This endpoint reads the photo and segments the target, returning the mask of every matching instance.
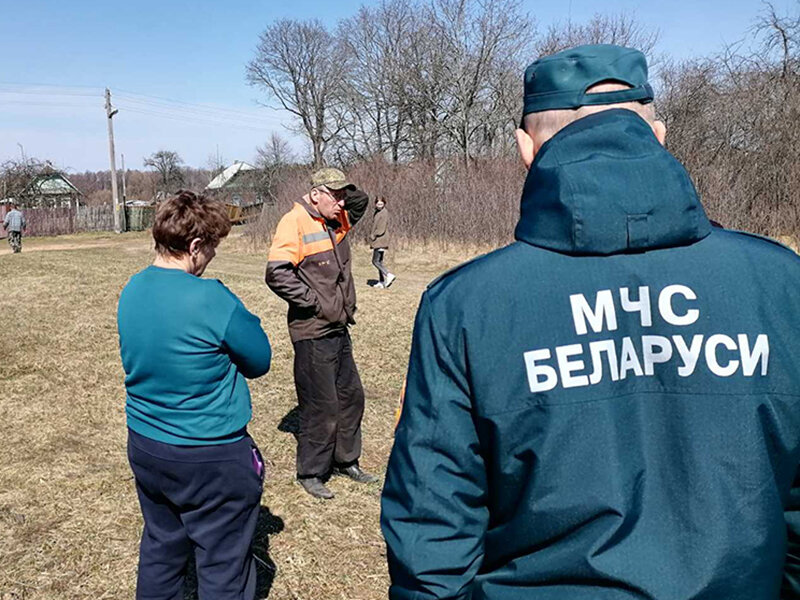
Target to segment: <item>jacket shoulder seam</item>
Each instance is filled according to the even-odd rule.
[[[764,241],[787,251],[797,257],[797,253],[790,247],[775,239],[770,237],[746,231],[727,229],[726,232],[737,234]]]
[[[426,289],[430,290],[444,280],[449,278],[463,269],[479,261],[492,253],[488,252],[468,260],[448,269],[437,277],[427,285]]]
[[[524,243],[517,240],[505,246],[498,248],[489,251],[474,257],[447,270],[430,282],[426,288],[429,290],[436,286],[440,283],[462,270],[499,253],[508,251],[511,247]]]

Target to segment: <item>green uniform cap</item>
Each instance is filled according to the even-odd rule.
[[[648,103],[653,101],[654,93],[648,81],[648,69],[646,59],[643,53],[635,49],[603,44],[579,46],[538,59],[526,68],[524,80],[524,101],[523,116],[536,112],[560,109],[573,109],[587,105],[600,105],[636,101]],[[632,89],[587,94],[587,89],[602,82],[617,82],[629,85]]]
[[[345,174],[341,170],[333,168],[323,168],[314,172],[311,177],[311,187],[314,188],[324,186],[332,190],[341,190],[347,188],[355,188],[353,184],[347,181]]]

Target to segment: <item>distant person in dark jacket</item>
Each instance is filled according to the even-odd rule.
[[[312,173],[310,190],[279,222],[270,250],[266,272],[266,282],[270,289],[288,303],[289,330],[295,353],[294,374],[300,414],[297,450],[297,479],[308,493],[317,498],[330,499],[335,495],[324,483],[331,473],[343,475],[361,483],[372,483],[378,479],[361,469],[361,425],[364,409],[364,392],[354,359],[348,327],[355,323],[356,295],[352,272],[348,233],[364,214],[369,202],[368,195],[346,180],[345,174],[338,169],[326,168]]]
[[[385,253],[389,246],[389,240],[388,227],[389,219],[385,197],[379,195],[375,202],[375,209],[370,236],[370,246],[373,250],[372,257],[372,262],[378,271],[379,275],[379,281],[373,287],[381,289],[388,288],[395,281],[396,276],[388,271],[383,262],[385,257]]]
[[[187,562],[196,559],[199,598],[230,599],[253,599],[255,592],[255,569],[250,548],[259,511],[264,475],[263,460],[246,427],[251,417],[251,401],[246,379],[263,376],[270,367],[271,347],[258,319],[220,281],[200,278],[231,226],[224,204],[183,192],[159,204],[153,228],[156,250],[155,263],[132,277],[120,295],[118,311],[119,338],[127,394],[128,454],[144,519],[138,571],[137,599],[182,599]]]
[[[414,330],[405,399],[386,476],[382,502],[382,528],[387,541],[392,600],[773,600],[800,596],[800,257],[771,240],[711,227],[687,171],[665,148],[665,126],[655,119],[645,57],[635,50],[609,45],[582,46],[542,58],[528,67],[525,77],[524,118],[516,139],[528,172],[513,244],[458,267],[431,284],[423,295]]]
[[[9,212],[4,216],[3,225],[8,235],[8,241],[13,253],[20,253],[22,249],[22,234],[26,228],[26,221],[23,213],[19,211],[16,204],[11,203]]]

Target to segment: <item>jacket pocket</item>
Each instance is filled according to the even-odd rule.
[[[340,323],[344,323],[345,317],[343,293],[337,287],[333,289],[328,297],[323,298],[319,298],[320,306],[320,310],[317,317],[325,322],[333,324]]]
[[[305,307],[301,307],[294,305],[290,305],[289,310],[289,321],[302,320],[309,320],[320,316],[321,310],[321,306],[318,301],[314,306]]]

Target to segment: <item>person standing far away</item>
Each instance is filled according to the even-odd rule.
[[[665,126],[655,119],[645,57],[637,49],[591,44],[537,59],[525,72],[523,121],[515,136],[527,169],[514,243],[458,267],[431,284],[423,295],[415,323],[405,398],[382,496],[382,529],[387,544],[391,600],[625,600],[637,598],[653,600],[773,600],[800,597],[800,279],[800,257],[770,239],[711,227],[686,169],[664,148]]]
[[[118,309],[118,329],[127,396],[128,454],[144,520],[139,559],[137,600],[183,599],[187,561],[196,560],[199,598],[253,600],[256,590],[256,572],[251,547],[259,513],[264,477],[264,460],[246,428],[251,418],[251,398],[246,380],[264,375],[270,368],[271,348],[258,320],[221,281],[201,278],[222,239],[230,232],[231,224],[224,204],[184,191],[158,205],[153,230],[157,253],[154,263],[132,277],[121,293]]]
[[[348,327],[355,324],[356,296],[351,267],[351,252],[347,235],[364,214],[369,202],[368,196],[348,181],[342,171],[332,168],[323,168],[313,173],[309,192],[280,220],[270,248],[265,279],[270,289],[288,303],[288,326],[295,353],[294,374],[300,414],[297,442],[297,475],[299,483],[311,496],[330,500],[335,494],[324,484],[331,473],[345,476],[359,483],[372,483],[378,479],[360,468],[361,443],[361,423],[364,410],[364,392],[354,359]]]
[[[4,216],[3,225],[8,234],[8,241],[13,253],[20,253],[22,249],[22,234],[25,230],[27,224],[24,216],[15,203],[11,203],[9,212]]]
[[[395,281],[396,276],[388,271],[383,263],[385,253],[389,246],[388,222],[389,220],[385,197],[379,195],[375,202],[375,209],[370,236],[370,246],[372,250],[372,263],[378,271],[379,275],[379,281],[373,287],[381,289],[388,288]]]

